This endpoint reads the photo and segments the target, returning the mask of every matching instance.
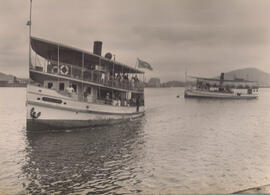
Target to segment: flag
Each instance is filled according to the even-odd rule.
[[[141,60],[138,58],[137,57],[138,63],[138,68],[144,68],[148,69],[152,71],[153,69],[149,63],[145,61]]]

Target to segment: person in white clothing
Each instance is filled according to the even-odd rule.
[[[74,89],[70,84],[69,88],[68,86],[66,90],[68,91],[67,92],[71,94],[72,92],[73,94],[75,90]]]

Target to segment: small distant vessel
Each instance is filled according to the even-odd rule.
[[[185,98],[213,98],[234,99],[254,99],[258,97],[259,87],[256,81],[250,81],[242,79],[226,80],[224,78],[224,73],[221,73],[220,78],[221,79],[209,78],[193,77],[191,78],[196,79],[195,85],[187,86],[186,85],[185,92]]]
[[[102,57],[102,41],[94,41],[93,52],[86,51],[58,43],[31,36],[31,12],[30,10],[29,35],[29,68],[30,82],[27,87],[27,130],[31,131],[46,130],[63,130],[103,125],[112,124],[135,119],[144,116],[144,85],[142,80],[144,79],[144,72],[116,61],[112,58],[113,54],[109,53]]]

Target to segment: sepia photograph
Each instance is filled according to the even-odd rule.
[[[73,195],[112,194],[116,195],[205,194],[266,194],[270,192],[270,0],[83,0],[0,0],[0,195]]]

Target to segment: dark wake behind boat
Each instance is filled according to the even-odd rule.
[[[35,56],[31,61],[29,70],[31,81],[27,88],[27,130],[51,130],[76,128],[115,123],[140,117],[144,115],[144,89],[143,82],[138,79],[139,75],[144,75],[144,72],[115,61],[111,60],[112,56],[109,52],[105,57],[101,57],[102,47],[102,42],[98,41],[94,43],[94,51],[92,53],[71,47],[33,37],[31,37],[31,47]]]
[[[254,99],[258,97],[258,90],[259,88],[257,83],[253,81],[243,80],[245,79],[225,80],[224,77],[224,73],[221,73],[220,79],[194,77],[191,77],[196,79],[196,83],[195,86],[186,86],[185,91],[185,97],[188,98],[194,97],[195,98],[213,98],[234,99]]]

